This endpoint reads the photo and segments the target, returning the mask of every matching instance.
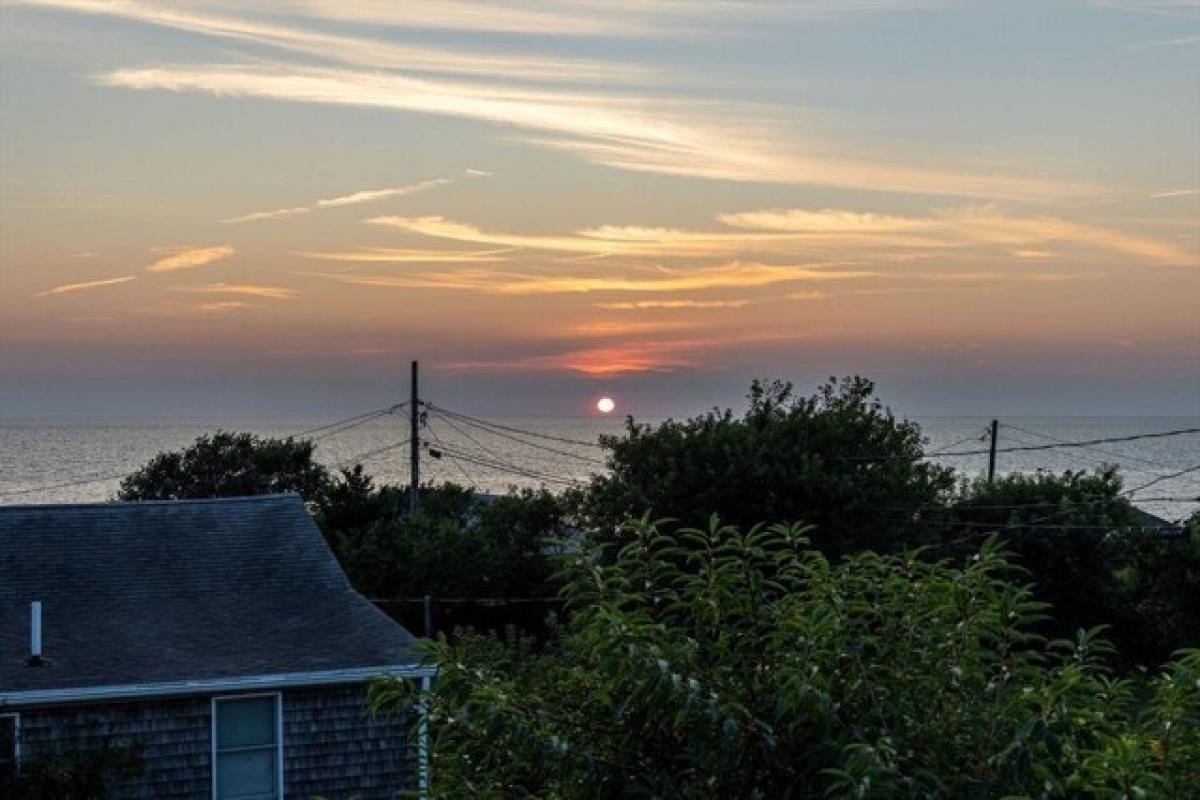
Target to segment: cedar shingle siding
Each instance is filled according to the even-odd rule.
[[[27,763],[51,752],[137,744],[141,747],[143,768],[139,774],[113,787],[112,800],[209,800],[211,796],[211,696],[33,709],[21,709],[22,762]],[[406,720],[368,716],[364,709],[366,689],[362,684],[283,690],[284,787],[287,800],[306,800],[318,795],[333,800],[389,800],[414,787],[415,754],[409,747]]]

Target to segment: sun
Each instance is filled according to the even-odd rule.
[[[616,407],[615,401],[611,398],[607,397],[602,397],[597,401],[596,406],[597,410],[605,414],[611,413]]]

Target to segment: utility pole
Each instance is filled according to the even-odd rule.
[[[409,505],[410,515],[414,515],[419,508],[420,462],[419,421],[420,417],[420,406],[418,384],[418,361],[414,360],[411,364],[410,431],[410,501]]]
[[[994,419],[991,423],[990,428],[990,443],[989,454],[988,475],[987,480],[989,484],[993,482],[995,474],[997,452],[998,430],[999,425],[998,420]]]

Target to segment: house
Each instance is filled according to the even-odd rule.
[[[424,784],[426,749],[410,737],[411,720],[369,715],[364,706],[368,678],[384,673],[428,683],[431,671],[421,665],[412,636],[352,589],[298,495],[274,495],[231,499],[0,507],[0,773],[30,770],[39,759],[103,752],[121,756],[111,795],[115,798],[359,798],[391,798]]]

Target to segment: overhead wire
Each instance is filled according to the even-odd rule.
[[[1089,447],[1094,445],[1184,435],[1200,434],[1200,428],[1187,428],[1167,431],[1114,437],[1097,438],[1088,440],[1070,441],[1060,441],[1052,443],[1011,447],[997,448],[997,453],[1039,451],[1059,449],[1065,447]],[[940,453],[944,456],[969,455],[981,455],[989,453],[991,449],[980,449],[982,450],[950,452]]]
[[[479,424],[463,420],[464,424],[514,442],[527,446],[600,466],[605,466],[605,462],[599,459],[563,450],[535,442],[526,441],[501,430],[492,430]],[[449,425],[451,421],[445,413],[435,410],[434,414],[440,414],[443,420]],[[490,451],[480,443],[464,433],[463,435],[475,442],[482,449]],[[454,429],[461,431],[458,427]]]
[[[1078,445],[1105,455],[1125,460],[1139,461],[1148,465],[1163,468],[1171,469],[1174,465],[1169,465],[1162,462],[1136,455],[1103,449],[1089,445]],[[1051,435],[1031,430],[1006,422],[1004,427],[1066,446],[1072,446],[1070,442]]]
[[[477,425],[535,438],[580,446],[599,448],[604,446],[597,441],[588,441],[527,430],[490,421],[464,414],[429,403],[423,403],[429,408],[436,410],[460,420],[473,422]]]

